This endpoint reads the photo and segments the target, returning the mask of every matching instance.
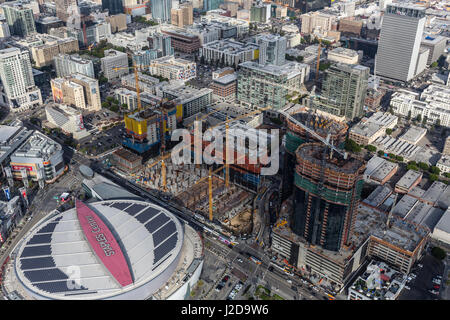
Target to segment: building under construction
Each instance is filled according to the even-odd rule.
[[[328,151],[328,147],[320,143],[304,143],[296,150],[296,158],[297,162],[294,175],[294,209],[291,227],[294,233],[304,238],[313,245],[319,245],[325,249],[337,252],[343,245],[347,244],[352,232],[356,217],[356,209],[360,200],[360,196],[364,182],[363,175],[365,164],[362,160],[352,157],[345,159],[342,155]]]
[[[123,146],[133,151],[144,158],[144,162],[150,157],[160,154],[162,145],[165,149],[170,149],[171,136],[171,132],[177,128],[177,122],[182,120],[177,115],[177,108],[175,104],[171,102],[162,102],[159,107],[152,107],[129,114],[124,117],[125,122],[126,136],[122,142]]]
[[[282,192],[282,201],[286,200],[292,193],[293,189],[293,174],[296,160],[295,159],[295,152],[300,145],[307,142],[314,142],[318,140],[303,128],[295,123],[292,119],[287,118],[287,131],[285,137],[285,148],[284,148],[282,173],[283,177]],[[300,122],[315,132],[316,134],[325,139],[330,134],[330,143],[338,146],[344,141],[347,133],[348,127],[345,123],[336,121],[314,112],[301,111],[291,115],[294,119]]]

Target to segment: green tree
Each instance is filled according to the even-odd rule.
[[[435,68],[438,67],[438,62],[436,61],[431,64],[431,68]]]
[[[109,103],[105,101],[105,102],[102,103],[102,108],[105,108],[109,109],[110,105]]]
[[[441,260],[445,259],[446,255],[446,253],[442,248],[438,247],[433,247],[431,251],[432,255],[436,258],[440,260]]]
[[[436,166],[431,166],[429,169],[432,174],[434,174],[439,175],[440,173],[440,169]]]
[[[430,174],[429,177],[430,181],[433,182],[438,180],[438,175],[434,174]]]
[[[408,114],[407,119],[410,120],[411,118],[411,113],[412,115],[411,111],[408,111]]]
[[[410,170],[419,171],[419,169],[416,165],[410,164],[407,165],[407,170]]]
[[[377,148],[375,146],[371,145],[367,145],[366,148],[368,151],[372,152],[376,152]]]
[[[419,162],[418,164],[419,168],[425,171],[427,171],[429,168],[428,164],[427,164],[423,162]]]
[[[378,152],[378,156],[382,157],[383,155],[384,157],[384,151],[383,150],[379,150]]]
[[[396,156],[396,159],[401,162],[403,162],[404,158],[401,156]]]
[[[389,135],[391,135],[393,131],[393,130],[389,128],[386,129],[386,134]]]
[[[420,114],[418,116],[417,114],[416,120],[419,122],[423,121],[422,120],[422,118]]]
[[[361,146],[359,146],[356,142],[351,139],[347,139],[345,142],[345,150],[349,151],[354,152],[356,153],[361,151]]]

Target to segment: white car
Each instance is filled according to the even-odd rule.
[[[405,285],[404,288],[408,290],[410,290],[410,287]]]

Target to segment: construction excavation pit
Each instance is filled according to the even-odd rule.
[[[224,179],[211,173],[211,179],[209,179],[209,170],[206,165],[176,165],[172,163],[170,159],[164,161],[160,161],[157,165],[144,165],[143,168],[134,175],[136,183],[148,189],[152,189],[162,191],[180,205],[187,208],[203,219],[207,220],[211,218],[220,223],[222,228],[236,235],[250,233],[252,228],[252,205],[254,194],[245,190],[238,185],[230,182],[227,188]],[[210,215],[210,202],[212,205],[212,217]]]

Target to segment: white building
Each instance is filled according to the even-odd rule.
[[[359,64],[360,56],[358,52],[354,50],[340,47],[339,47],[327,52],[329,53],[328,54],[327,58],[328,60],[340,63],[353,64]]]
[[[411,80],[417,73],[417,65],[419,60],[419,51],[426,19],[425,14],[425,10],[423,7],[407,4],[387,5],[383,20],[375,65],[375,75],[392,80],[405,82]]]
[[[47,105],[45,109],[46,113],[47,120],[53,125],[60,129],[64,132],[73,135],[74,140],[79,140],[84,138],[90,136],[84,126],[83,120],[82,113],[76,109],[66,105]]]
[[[62,77],[70,75],[74,73],[80,73],[92,78],[95,78],[93,63],[91,60],[84,59],[77,55],[60,54],[54,57],[54,61],[57,77]]]
[[[440,159],[437,163],[436,166],[440,169],[441,173],[446,173],[450,172],[450,156],[443,154]]]
[[[105,77],[110,81],[116,78],[120,78],[121,76],[129,73],[128,66],[128,57],[126,53],[111,49],[104,51],[105,57],[101,58],[101,68]],[[112,68],[123,68],[116,71]]]
[[[45,135],[35,130],[34,132],[11,156],[11,168],[14,176],[21,179],[21,169],[25,167],[29,178],[36,180],[43,169],[43,176],[45,181],[53,181],[58,177],[63,174],[64,168],[63,151],[61,145],[51,139]]]
[[[419,95],[420,94],[404,90],[396,92],[392,95],[390,104],[392,107],[395,114],[407,117],[416,118],[420,115],[423,120],[426,116],[428,123],[434,123],[438,122],[443,126],[450,126],[450,90],[448,87],[439,85],[430,85],[420,96],[420,101],[419,99]]]
[[[256,60],[258,57],[260,46],[254,43],[244,43],[236,41],[232,39],[225,39],[211,42],[204,45],[200,48],[200,52],[199,56],[204,58],[206,63],[214,63],[223,61],[223,64],[227,66],[236,66],[240,63],[249,61]]]
[[[3,88],[0,97],[0,104],[9,108],[14,112],[25,110],[33,106],[42,104],[42,98],[40,89],[35,86],[31,65],[30,58],[28,51],[18,49],[18,48],[11,47],[6,49],[0,50],[0,77]]]
[[[163,77],[170,80],[180,80],[187,81],[196,77],[196,63],[192,61],[181,59],[176,58],[173,56],[166,56],[156,59],[152,60],[150,66],[150,70],[151,74]]]

